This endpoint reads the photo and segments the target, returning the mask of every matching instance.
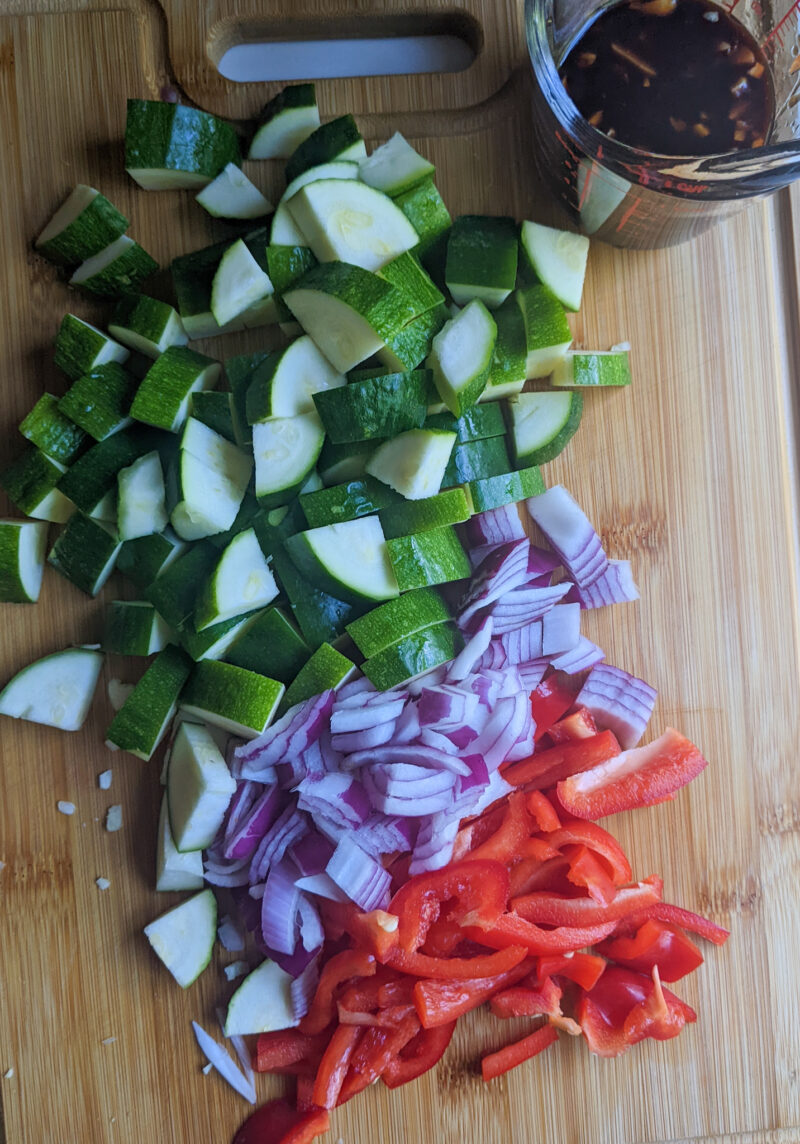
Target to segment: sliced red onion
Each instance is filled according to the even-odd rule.
[[[204,877],[210,884],[226,888],[232,888],[247,885],[250,879],[249,872],[249,862],[247,858],[239,860],[227,861],[221,858],[216,858],[209,853],[204,863]]]
[[[640,740],[654,708],[657,692],[647,683],[610,664],[600,664],[594,667],[576,699],[576,703],[586,707],[593,715],[600,725],[613,731],[625,751],[636,746]]]
[[[503,779],[499,771],[495,771],[490,775],[489,782],[483,791],[480,799],[470,812],[472,816],[478,816],[500,799],[505,798],[514,788]]]
[[[243,925],[249,932],[257,932],[260,926],[260,904],[252,899],[246,887],[236,887],[231,890],[231,896],[235,903]]]
[[[350,838],[345,838],[340,841],[325,871],[335,883],[364,911],[387,907],[390,899],[391,875],[378,863],[371,858]]]
[[[458,747],[446,733],[437,731],[430,727],[426,727],[421,729],[418,742],[422,745],[450,754],[458,754]]]
[[[553,552],[535,545],[531,544],[528,561],[528,572],[531,579],[548,581],[554,572],[561,567],[561,562],[558,556]]]
[[[290,804],[269,829],[255,851],[250,864],[250,881],[254,884],[264,880],[272,863],[280,863],[289,846],[299,840],[308,829],[305,817],[297,810],[296,805]]]
[[[329,773],[315,781],[305,780],[298,789],[298,808],[310,812],[317,826],[320,818],[326,822],[342,828],[355,827],[366,819],[370,809],[368,796],[360,782],[350,774]]]
[[[409,818],[419,818],[448,809],[453,803],[452,787],[444,792],[423,797],[414,797],[410,798],[375,794],[373,798],[373,804],[376,809],[387,815],[397,815]]]
[[[629,561],[609,559],[607,570],[590,585],[582,587],[576,585],[569,598],[578,602],[582,608],[589,609],[638,600],[640,595],[633,578]]]
[[[315,957],[306,967],[292,982],[290,988],[290,997],[294,1019],[298,1022],[307,1014],[318,985],[320,973],[319,966],[319,959]]]
[[[476,665],[490,645],[493,629],[491,616],[488,616],[480,625],[475,633],[465,645],[448,667],[447,678],[449,682],[459,682],[463,680],[475,670]]]
[[[269,947],[256,932],[255,943],[260,952],[273,961],[283,970],[293,978],[299,977],[307,967],[318,955],[321,950],[306,951],[298,940],[293,954],[287,954]]]
[[[219,940],[223,947],[228,952],[238,952],[245,949],[245,940],[243,934],[230,915],[225,915],[221,920],[217,930]]]
[[[512,503],[474,515],[466,522],[466,536],[470,546],[489,545],[496,546],[500,544],[526,538],[525,528],[516,504]]]
[[[395,727],[394,740],[395,745],[411,743],[416,740],[420,732],[420,722],[418,710],[413,703],[408,702]]]
[[[258,844],[273,824],[284,806],[285,795],[276,785],[266,789],[252,805],[246,815],[242,817],[233,832],[228,829],[224,842],[223,854],[226,859],[250,859]]]
[[[367,750],[393,741],[396,723],[395,718],[390,720],[364,730],[331,735],[331,742],[334,749],[345,754],[363,750]]]
[[[324,870],[333,851],[334,847],[327,839],[314,831],[310,831],[288,848],[287,853],[303,876],[319,873]]]
[[[529,579],[528,562],[530,543],[527,538],[502,545],[489,554],[474,574],[470,588],[463,600],[458,621],[461,627],[466,626],[474,615],[502,597],[508,592],[526,583]]]
[[[264,941],[272,949],[285,954],[294,954],[298,936],[297,917],[301,895],[296,884],[296,870],[278,861],[270,869],[262,901],[261,928]]]
[[[432,768],[449,770],[457,774],[465,774],[467,769],[459,759],[445,752],[420,745],[411,744],[407,746],[386,745],[372,750],[355,752],[346,757],[343,765],[349,770],[365,767],[370,767],[376,764],[413,763]]]
[[[580,640],[580,615],[581,609],[579,603],[565,603],[553,607],[542,618],[542,654],[547,657],[562,654],[575,648]]]
[[[533,620],[532,622],[505,633],[500,638],[500,645],[504,652],[507,662],[514,665],[524,664],[543,656],[543,620]]]
[[[532,717],[529,698],[526,692],[519,692],[515,697],[504,697],[499,699],[483,731],[471,745],[471,751],[482,755],[490,773],[497,769],[505,760],[512,748],[526,732]]]
[[[417,710],[420,727],[431,727],[439,730],[461,726],[473,716],[477,708],[478,700],[474,693],[451,685],[441,685],[437,687],[426,688],[421,694],[417,702]]]
[[[254,1086],[241,1072],[239,1068],[224,1048],[215,1041],[196,1021],[192,1021],[192,1026],[198,1045],[208,1061],[233,1089],[251,1104],[256,1104],[256,1094]]]
[[[324,942],[325,936],[319,913],[316,907],[305,894],[301,894],[299,901],[299,933],[300,941],[304,949],[309,952],[320,948]]]
[[[574,674],[589,669],[605,659],[605,653],[585,636],[582,636],[574,649],[551,660],[552,667],[568,674]]]
[[[536,619],[540,618],[560,601],[570,590],[570,582],[564,582],[550,586],[520,588],[506,593],[502,599],[498,601],[492,611],[494,634],[498,636],[524,626]]]
[[[251,742],[236,750],[235,754],[240,777],[260,780],[260,776],[268,768],[302,753],[311,743],[317,739],[328,722],[334,699],[334,692],[330,689],[290,709],[284,716]]]
[[[452,790],[457,778],[452,772],[399,763],[383,765],[379,764],[364,773],[364,784],[374,805],[386,796],[410,799],[434,796]]]
[[[546,659],[540,658],[518,666],[519,673],[525,687],[529,692],[534,690],[544,677],[550,666],[550,662]]]
[[[320,873],[299,878],[295,884],[300,891],[318,896],[333,901],[344,902],[348,900],[347,896],[324,871]]]
[[[317,743],[321,758],[324,772],[338,772],[341,768],[342,755],[332,747],[330,730],[326,728],[321,735]]]
[[[598,536],[582,509],[562,485],[556,485],[537,496],[527,500],[526,505],[531,516],[561,559],[572,580],[581,587],[591,585],[604,573],[608,565],[608,561]]]
[[[408,872],[413,876],[420,873],[441,869],[452,859],[453,847],[459,826],[459,817],[436,814],[421,824]]]
[[[234,1034],[228,1038],[235,1052],[245,1078],[250,1085],[255,1086],[255,1075],[252,1065],[252,1059],[245,1037]],[[223,1035],[226,1022],[226,1010],[217,1006],[216,1013],[218,1022]],[[246,962],[241,962],[240,965],[248,966]],[[244,970],[249,973],[249,966]]]
[[[352,702],[341,704],[335,703],[331,712],[330,727],[332,734],[351,733],[370,729],[395,720],[401,715],[408,695],[403,692],[384,692],[373,695],[362,691],[353,699],[364,700],[357,705]]]
[[[345,700],[349,700],[351,697],[363,692],[370,692],[375,693],[377,690],[368,678],[362,676],[347,682],[337,689],[336,694],[336,700],[341,705]]]
[[[240,780],[237,784],[237,788],[229,804],[220,830],[215,841],[215,846],[219,844],[221,854],[224,841],[236,827],[242,816],[246,814],[258,796],[261,787],[248,780]]]
[[[416,697],[423,688],[440,684],[444,682],[446,677],[447,665],[443,664],[429,670],[410,680],[403,685],[410,696]]]
[[[416,824],[403,817],[389,816],[374,811],[367,820],[353,832],[353,837],[357,844],[373,857],[399,852],[405,852],[411,849],[411,844],[416,832]]]

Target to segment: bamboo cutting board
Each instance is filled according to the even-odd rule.
[[[643,254],[594,245],[575,342],[594,349],[630,340],[635,381],[630,391],[588,395],[584,425],[566,453],[548,468],[548,482],[563,481],[585,508],[613,556],[632,560],[642,602],[586,616],[584,629],[615,662],[659,687],[653,733],[672,723],[700,745],[712,765],[677,801],[612,821],[640,876],[661,871],[667,898],[706,913],[733,931],[726,948],[708,947],[706,966],[676,987],[700,1016],[675,1042],[644,1044],[617,1061],[599,1060],[568,1037],[543,1057],[487,1087],[475,1072],[478,1057],[521,1031],[481,1013],[463,1021],[442,1065],[417,1083],[392,1094],[379,1085],[334,1114],[331,1140],[354,1144],[664,1144],[679,1141],[780,1144],[800,1141],[800,1015],[794,966],[800,942],[800,794],[796,777],[798,657],[795,467],[800,197],[786,194],[749,211],[686,247]],[[491,212],[558,221],[533,176],[521,2],[477,0],[415,8],[396,0],[207,0],[164,0],[6,0],[0,7],[0,251],[0,364],[4,466],[22,447],[15,427],[42,391],[64,392],[49,348],[64,310],[101,322],[107,313],[75,296],[31,253],[30,242],[76,181],[97,185],[132,219],[131,233],[162,263],[221,234],[183,192],[146,194],[123,174],[121,141],[127,96],[157,98],[166,81],[209,110],[241,118],[254,114],[276,85],[231,85],[213,67],[227,46],[249,36],[347,33],[457,31],[479,51],[474,65],[459,75],[325,81],[318,88],[324,116],[354,111],[371,145],[399,129],[437,164],[437,181],[452,212]],[[203,1075],[189,1020],[215,1028],[214,1007],[227,991],[219,954],[197,985],[182,993],[151,954],[140,930],[176,897],[152,892],[159,767],[104,749],[108,678],[131,678],[129,664],[110,662],[84,731],[68,735],[4,719],[0,775],[0,1079],[6,1144],[226,1144],[248,1109],[217,1077]],[[86,599],[49,569],[38,607],[4,605],[0,622],[0,681],[42,653],[100,637],[103,602]],[[225,358],[268,336],[258,332],[200,347]],[[122,832],[106,834],[102,820],[111,802],[123,805]],[[112,766],[113,787],[99,792],[96,774]],[[278,1082],[259,1078],[260,1099],[278,1094]],[[71,819],[56,813],[59,798],[76,803]],[[279,189],[280,169],[266,163],[259,168]],[[129,592],[113,578],[102,598]]]

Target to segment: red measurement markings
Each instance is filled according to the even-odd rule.
[[[762,45],[763,50],[769,55],[773,56],[779,47],[783,47],[787,22],[797,13],[800,8],[800,0],[795,0],[791,7],[784,15],[778,23],[763,40]],[[760,14],[761,9],[759,4],[759,12],[756,14]],[[752,9],[755,10],[755,4]]]
[[[637,198],[629,208],[623,214],[616,228],[616,232],[619,233],[630,220],[641,202],[641,198]]]

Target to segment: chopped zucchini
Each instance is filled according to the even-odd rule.
[[[358,373],[351,374],[350,382],[345,387],[314,394],[314,404],[331,441],[335,443],[390,437],[410,429],[421,428],[425,420],[433,389],[431,372],[426,369],[406,372],[364,376]]]
[[[255,493],[262,507],[270,508],[285,504],[297,494],[304,481],[317,464],[325,433],[315,412],[284,418],[271,418],[253,425],[253,450],[255,461]]]
[[[520,240],[521,248],[538,281],[548,288],[567,310],[579,311],[589,249],[589,239],[582,235],[552,228],[526,221],[521,225]]]
[[[564,308],[546,286],[535,285],[516,292],[516,298],[524,320],[526,336],[526,378],[547,376],[552,373],[571,345],[572,337]]]
[[[250,425],[275,417],[286,418],[315,412],[315,402],[312,395],[346,385],[344,376],[337,372],[307,334],[271,354],[255,368],[247,391],[246,402],[246,417]]]
[[[145,190],[199,189],[207,185],[229,162],[240,163],[239,139],[230,124],[204,111],[177,103],[128,99],[125,138],[125,167],[128,174]]]
[[[68,465],[80,452],[86,442],[86,433],[69,416],[66,410],[59,410],[59,399],[48,393],[44,393],[20,424],[19,429],[22,435],[48,457],[62,465]]]
[[[159,652],[173,640],[169,627],[151,604],[144,601],[112,601],[107,608],[103,645],[105,651],[118,655],[149,656]]]
[[[393,504],[378,514],[387,540],[466,521],[471,515],[471,508],[464,490],[460,488],[451,488],[424,499]]]
[[[117,528],[120,540],[127,541],[162,532],[168,523],[165,499],[165,486],[161,461],[158,451],[153,451],[137,459],[131,466],[121,469],[117,475],[118,486],[117,507]]]
[[[36,249],[45,257],[62,268],[73,268],[106,247],[126,231],[129,222],[105,196],[90,186],[79,183],[59,208],[36,240]]]
[[[128,296],[119,301],[109,322],[109,331],[118,341],[149,358],[155,359],[172,345],[186,345],[188,338],[178,314],[168,303],[141,294]]]
[[[321,124],[316,100],[314,83],[287,86],[267,103],[261,113],[260,120],[250,144],[248,159],[259,160],[273,158],[288,158]]]
[[[285,710],[329,689],[337,689],[353,676],[356,670],[355,663],[326,643],[322,643],[309,658],[287,689],[282,702],[282,709]]]
[[[553,459],[564,449],[579,427],[583,408],[583,394],[579,391],[555,392],[525,392],[506,404],[515,465],[520,468],[543,464]]]
[[[95,692],[104,657],[96,650],[83,647],[74,647],[43,657],[20,670],[0,692],[0,714],[70,731],[79,730],[84,723]]]
[[[55,364],[74,382],[98,366],[114,361],[125,362],[129,356],[129,350],[90,324],[68,313],[63,318],[55,340],[54,353]]]
[[[175,713],[178,699],[192,669],[192,662],[182,649],[170,643],[157,655],[115,716],[106,734],[107,741],[146,761],[152,756],[162,739]]]
[[[449,233],[445,274],[448,289],[454,301],[459,305],[464,305],[473,299],[479,299],[491,310],[498,308],[512,292],[516,283],[518,246],[516,224],[512,218],[471,215],[464,215],[455,220]]]
[[[390,561],[401,591],[446,583],[468,578],[471,574],[470,562],[452,525],[428,530],[415,534],[386,541]]]
[[[228,163],[212,181],[197,194],[196,200],[212,217],[247,220],[260,218],[270,213],[274,209],[269,201],[235,163]]]
[[[405,637],[366,660],[362,666],[362,671],[378,690],[389,690],[455,658],[464,641],[455,625],[448,623],[440,623],[425,628]]]
[[[335,161],[353,160],[357,162],[366,157],[366,147],[352,115],[348,114],[328,122],[317,128],[298,145],[291,155],[286,166],[286,177],[287,185],[310,168]]]
[[[134,419],[175,433],[180,431],[188,417],[192,394],[196,391],[214,388],[218,382],[221,372],[221,366],[218,362],[185,346],[173,345],[156,359],[139,386],[133,401],[130,412]]]
[[[74,513],[57,539],[48,556],[48,562],[62,575],[80,589],[91,596],[96,596],[112,572],[122,543],[115,532],[105,522],[93,519],[80,513]]]
[[[98,253],[85,260],[74,272],[70,280],[70,285],[78,287],[95,296],[103,298],[117,299],[127,294],[136,292],[144,281],[158,270],[158,263],[137,243],[126,235],[122,235]]]
[[[396,132],[387,142],[373,151],[371,155],[360,163],[360,177],[366,184],[392,197],[399,195],[435,173],[435,166],[419,154],[405,139],[400,133]]]
[[[430,497],[438,493],[456,437],[455,433],[434,429],[415,429],[398,435],[379,446],[366,464],[366,472],[388,485],[408,500],[418,500]]]
[[[617,387],[626,386],[631,383],[631,377],[628,351],[613,350],[606,352],[596,351],[592,352],[568,351],[556,365],[550,379],[550,384],[555,387]]]
[[[365,657],[373,657],[397,642],[421,630],[451,620],[451,615],[440,594],[434,588],[420,588],[403,593],[398,597],[379,606],[347,624],[347,632]]]
[[[0,520],[0,602],[34,603],[38,600],[41,588],[46,551],[48,527],[47,522]]]
[[[310,649],[294,625],[287,617],[281,608],[273,606],[264,610],[233,642],[225,655],[226,661],[235,665],[273,678],[287,685],[291,683],[311,654]]]
[[[271,722],[285,689],[283,683],[232,665],[213,660],[204,660],[196,664],[181,697],[181,711],[246,739],[256,738]]]
[[[59,410],[96,441],[102,441],[130,424],[129,410],[138,384],[135,378],[117,362],[111,362],[94,368],[87,374],[75,381],[59,403]]]
[[[303,531],[287,539],[285,543],[286,550],[302,574],[323,591],[339,599],[356,603],[389,599],[398,594],[398,587],[392,569],[382,529],[377,516],[368,516]]]
[[[223,552],[216,567],[200,593],[194,615],[194,626],[198,632],[223,621],[263,607],[271,602],[279,593],[272,572],[260,547],[254,530],[250,528],[238,534]]]

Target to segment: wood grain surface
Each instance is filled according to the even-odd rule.
[[[800,941],[800,845],[796,468],[800,198],[787,192],[746,212],[690,245],[647,254],[592,247],[583,310],[574,322],[576,344],[597,349],[630,340],[635,381],[629,391],[589,395],[582,431],[546,476],[567,485],[594,520],[612,556],[631,559],[642,602],[586,615],[584,627],[618,665],[642,675],[660,689],[652,730],[673,724],[698,743],[712,764],[675,802],[611,821],[641,875],[662,872],[668,899],[707,913],[733,932],[725,949],[709,947],[706,966],[677,987],[700,1017],[676,1042],[645,1044],[614,1062],[596,1058],[572,1038],[490,1087],[480,1082],[475,1061],[517,1030],[482,1013],[462,1022],[442,1065],[417,1083],[393,1094],[378,1085],[334,1114],[331,1140],[354,1144],[651,1144],[692,1140],[718,1144],[789,1144],[800,1140],[800,1022],[795,967]],[[129,664],[109,660],[91,717],[80,733],[66,734],[4,719],[0,731],[0,1092],[6,1144],[226,1144],[248,1109],[217,1077],[203,1075],[189,1020],[215,1028],[214,1007],[228,994],[220,951],[200,981],[183,993],[149,952],[141,927],[175,899],[152,891],[159,766],[104,749],[108,678],[131,678]],[[6,0],[0,7],[0,381],[2,385],[2,465],[20,452],[17,424],[44,389],[63,393],[50,345],[65,310],[102,322],[108,312],[73,295],[31,251],[30,242],[77,181],[99,186],[132,220],[130,232],[162,263],[221,234],[185,192],[143,193],[123,174],[121,141],[127,96],[154,98],[169,80],[203,106],[238,118],[254,113],[272,88],[223,82],[212,66],[225,44],[256,30],[291,35],[288,15],[329,27],[370,29],[388,11],[394,30],[422,27],[425,15],[399,0],[212,2],[129,0]],[[437,164],[437,181],[452,211],[504,213],[557,221],[533,174],[520,8],[515,0],[471,0],[457,8],[433,4],[430,27],[457,20],[483,47],[473,67],[460,75],[329,81],[318,86],[324,116],[354,110],[372,145],[399,128]],[[0,682],[40,654],[99,636],[104,601],[130,591],[116,576],[92,602],[48,569],[38,606],[5,605],[0,616]],[[223,358],[265,339],[259,332],[207,343],[206,351]],[[254,175],[268,191],[280,188],[280,166],[261,163]],[[123,829],[108,835],[102,821],[111,802],[123,805]],[[279,1093],[278,1082],[259,1077],[260,1099]],[[97,774],[112,766],[112,790],[98,790]],[[77,805],[72,818],[56,812],[59,798]]]

